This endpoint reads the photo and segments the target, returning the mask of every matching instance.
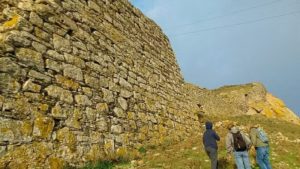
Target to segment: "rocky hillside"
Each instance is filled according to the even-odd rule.
[[[260,83],[250,83],[243,85],[238,85],[226,86],[213,90],[209,90],[205,89],[189,84],[186,85],[186,89],[195,99],[199,101],[199,105],[202,110],[202,114],[217,115],[230,115],[234,116],[239,115],[250,115],[261,114],[269,118],[276,118],[299,124],[299,117],[286,106],[283,101],[269,93],[265,87]]]

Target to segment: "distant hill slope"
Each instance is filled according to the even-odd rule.
[[[207,114],[230,115],[236,116],[237,115],[246,115],[262,114],[269,118],[276,118],[299,124],[299,117],[286,106],[283,101],[269,93],[265,87],[260,83],[248,83],[250,84],[238,85],[226,86],[213,90],[209,90],[197,87],[193,85],[187,83],[186,88],[187,92],[195,98],[195,100],[198,100],[203,114]]]

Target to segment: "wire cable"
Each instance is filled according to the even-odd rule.
[[[281,0],[274,0],[272,1],[258,5],[247,8],[237,10],[223,15],[216,16],[203,19],[202,19],[189,23],[175,26],[176,28],[180,28],[193,25],[204,22],[205,20],[205,22],[221,18],[229,16],[240,13],[251,10],[266,6],[271,5],[278,2],[283,1]],[[164,29],[167,30],[172,29],[170,28],[166,28],[168,29]]]
[[[254,20],[243,22],[232,24],[225,25],[221,26],[212,27],[210,28],[206,28],[195,31],[187,32],[179,34],[169,35],[170,36],[176,37],[183,36],[191,34],[193,34],[205,31],[210,31],[212,30],[225,28],[238,26],[241,25],[249,24],[253,23],[260,22],[271,19],[276,19],[274,18],[282,17],[290,15],[292,15],[300,13],[300,11],[296,11],[288,13],[278,15],[265,17]]]

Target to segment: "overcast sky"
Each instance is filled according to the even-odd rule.
[[[220,87],[225,85],[242,84],[252,82],[261,82],[266,86],[269,92],[285,101],[288,107],[292,109],[296,113],[300,114],[300,19],[300,0],[189,0],[131,0],[131,2],[145,14],[156,22],[168,36],[174,50],[183,75],[186,81],[204,87],[211,89]]]

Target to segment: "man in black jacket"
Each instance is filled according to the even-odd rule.
[[[217,169],[217,165],[218,155],[217,151],[218,149],[217,142],[218,140],[219,142],[220,138],[216,132],[212,129],[213,127],[213,126],[212,122],[208,121],[205,123],[206,129],[206,130],[203,135],[203,143],[205,147],[205,150],[211,161],[211,169]]]

